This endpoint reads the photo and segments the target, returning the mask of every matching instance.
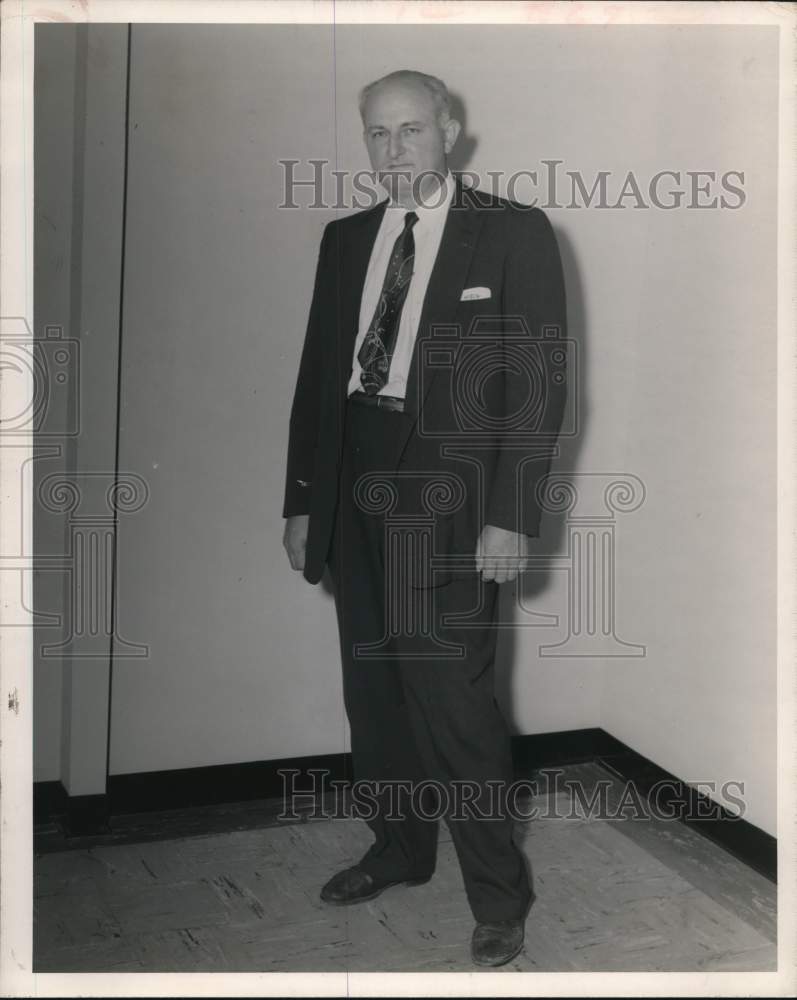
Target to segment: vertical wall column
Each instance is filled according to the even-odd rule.
[[[69,325],[79,344],[80,369],[75,413],[78,431],[67,451],[67,482],[83,517],[102,519],[104,537],[109,529],[107,497],[115,476],[121,284],[122,275],[128,25],[92,24],[78,28],[76,79],[73,241],[73,282]],[[72,576],[67,607],[69,639],[63,653],[61,781],[69,797],[105,795],[106,784],[111,654],[111,635],[101,626],[87,644],[83,609],[111,607],[113,553],[106,550],[100,573],[98,560],[84,560],[73,532],[66,538],[67,573]]]

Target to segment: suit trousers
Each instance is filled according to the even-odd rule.
[[[526,860],[514,841],[514,825],[506,794],[513,780],[509,730],[493,694],[498,586],[474,571],[462,574],[439,586],[413,588],[412,580],[422,579],[415,567],[395,564],[418,558],[411,546],[386,544],[392,516],[379,501],[397,487],[396,449],[407,413],[348,402],[346,409],[339,499],[328,561],[340,636],[344,702],[350,725],[354,788],[366,808],[363,814],[376,839],[357,866],[374,876],[395,881],[429,876],[435,870],[439,819],[446,819],[458,857],[469,903],[477,922],[524,919],[533,898]]]

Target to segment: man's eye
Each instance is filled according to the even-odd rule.
[[[374,138],[381,138],[386,134],[384,130],[374,130],[371,134],[373,139]]]
[[[416,127],[407,127],[405,130],[406,133],[412,134],[416,134],[420,132],[420,129]]]

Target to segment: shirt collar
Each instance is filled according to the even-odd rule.
[[[436,191],[427,204],[422,204],[416,207],[415,211],[418,216],[418,225],[422,226],[426,223],[432,224],[435,219],[445,215],[449,208],[455,192],[455,185],[451,172],[447,171],[443,184],[443,192]],[[408,209],[392,201],[388,201],[386,212],[391,221],[390,228],[403,225],[404,217]]]

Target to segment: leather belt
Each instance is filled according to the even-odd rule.
[[[348,398],[350,402],[362,405],[372,406],[400,412],[404,412],[404,399],[400,397],[390,396],[378,393],[371,395],[359,390],[355,390]]]

